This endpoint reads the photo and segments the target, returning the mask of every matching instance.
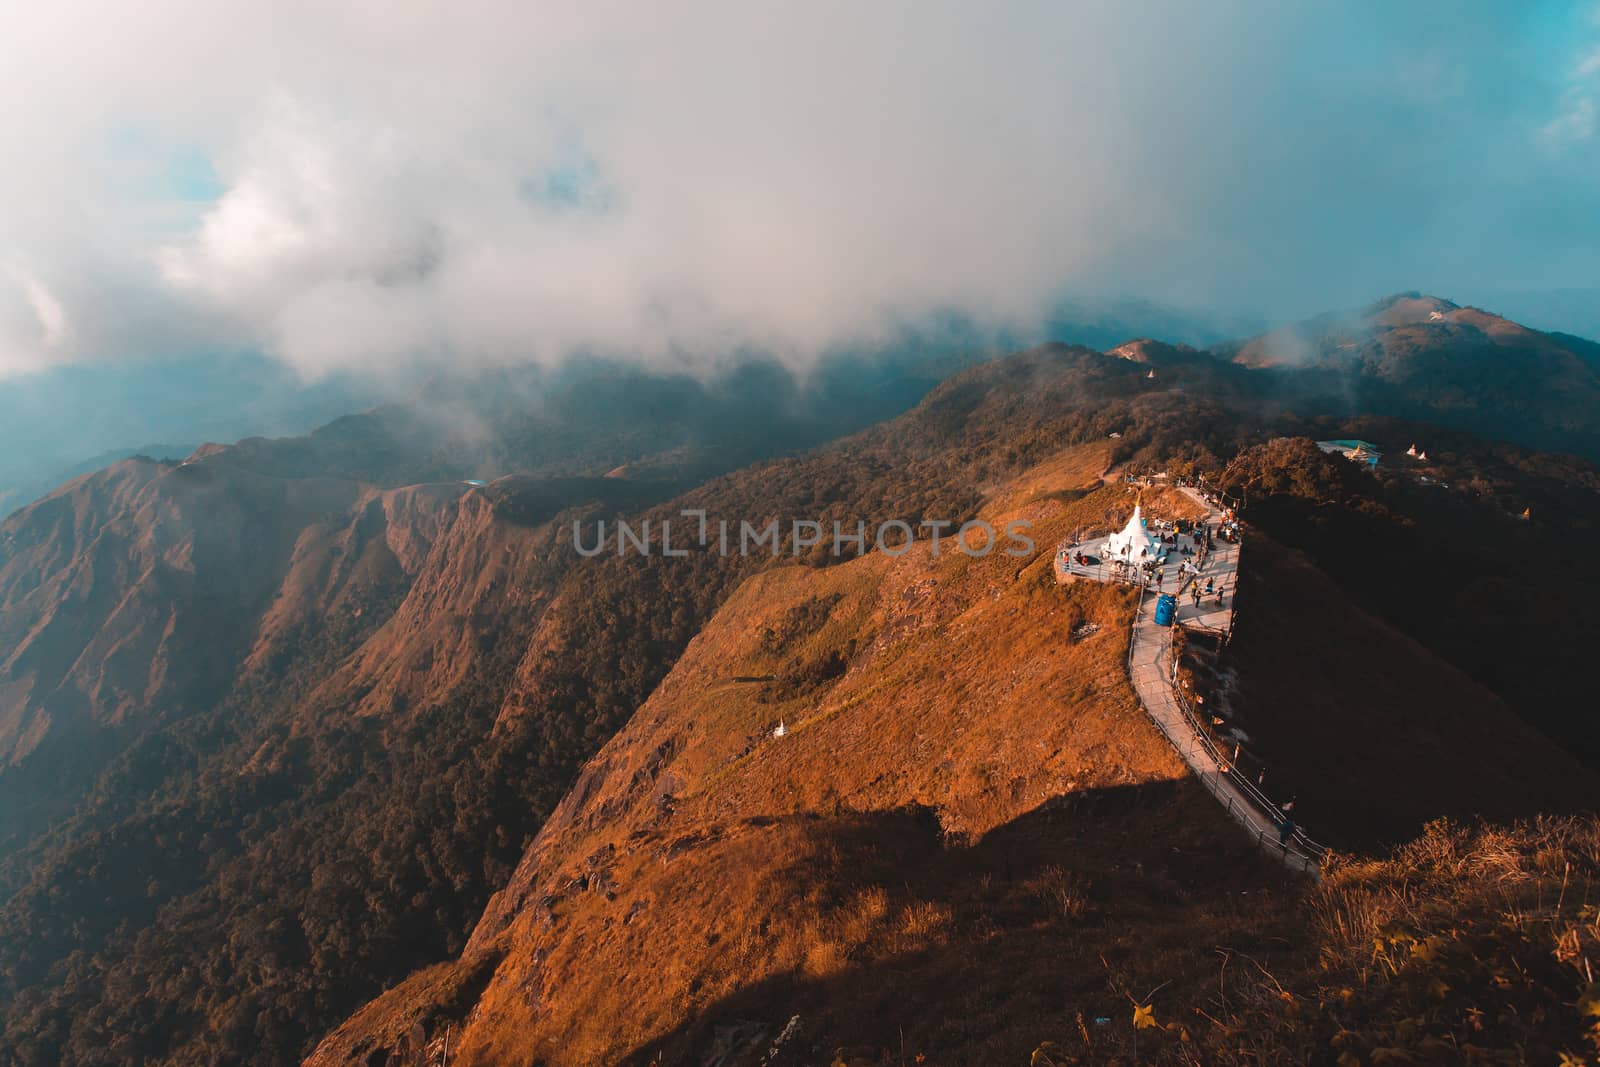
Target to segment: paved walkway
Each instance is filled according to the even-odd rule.
[[[1230,773],[1225,754],[1219,753],[1180,702],[1173,683],[1172,628],[1154,624],[1155,592],[1145,592],[1132,631],[1129,666],[1132,682],[1148,714],[1201,782],[1260,846],[1291,868],[1316,875],[1320,870],[1317,847],[1297,834],[1286,844],[1280,844],[1276,806],[1237,773]],[[1203,597],[1197,608],[1187,592],[1176,589],[1175,565],[1167,567],[1166,592],[1179,592],[1178,621],[1180,625],[1230,633],[1240,545],[1215,540],[1198,579],[1202,587],[1208,577],[1227,591],[1221,607],[1215,597]],[[1206,509],[1205,521],[1215,529],[1220,525],[1223,513],[1190,488],[1183,490]],[[1083,568],[1057,558],[1057,573],[1099,578],[1098,567]]]

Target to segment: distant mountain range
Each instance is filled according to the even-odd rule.
[[[430,381],[411,369],[365,380],[344,374],[307,382],[277,362],[257,353],[196,354],[160,360],[63,366],[0,382],[0,518],[77,475],[133,455],[172,456],[188,453],[145,441],[230,442],[253,436],[292,436],[388,401],[405,406],[406,398],[426,394],[437,403],[436,429],[445,434],[463,428],[447,424],[451,414],[469,415],[444,403],[478,403],[497,387],[509,390],[501,402],[531,405],[544,388],[561,389],[561,376],[527,368],[485,373],[454,373],[442,368]],[[1144,300],[1063,302],[1048,319],[1042,334],[1102,348],[1134,334],[1149,334],[1195,344],[1208,344],[1258,328],[1247,320],[1183,311]],[[840,351],[821,360],[824,374],[853,361],[884,368],[916,362],[953,367],[961,360],[1035,344],[1040,335],[999,335],[961,316],[946,316],[908,327],[899,340],[868,352]]]
[[[1596,414],[1600,409],[1600,344],[1566,334],[1543,333],[1486,312],[1415,292],[1387,299],[1359,313],[1327,315],[1214,350],[1238,364],[1275,371],[1288,387],[1318,409],[1344,413],[1377,412],[1432,421],[1540,447],[1600,456]]]
[[[192,452],[199,445],[192,443],[183,445],[155,444],[103,452],[75,464],[39,476],[33,481],[23,481],[10,487],[0,488],[0,515],[8,514],[18,507],[44,496],[57,487],[73,479],[136,456],[144,456],[155,459],[178,460]],[[31,476],[23,472],[23,478]]]
[[[105,465],[104,457],[175,454],[171,442],[230,441],[254,434],[299,434],[344,414],[368,408],[384,397],[384,382],[360,383],[342,376],[306,383],[281,364],[258,354],[206,354],[171,359],[63,366],[0,381],[0,517],[78,474]]]

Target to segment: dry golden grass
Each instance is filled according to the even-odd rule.
[[[467,960],[458,960],[430,967],[416,973],[366,1006],[343,1025],[353,1039],[326,1058],[309,1062],[367,1062],[367,1056],[376,1052],[381,1057],[387,1052],[414,1062],[425,1050],[442,1044],[441,1039],[459,1028],[454,1022],[469,1013],[491,976],[500,957],[489,955]],[[417,1023],[421,1022],[423,1041],[416,1041]],[[450,1020],[449,1024],[432,1025],[436,1020]]]
[[[1468,828],[1441,820],[1387,858],[1336,862],[1306,904],[1315,964],[1255,985],[1218,1051],[1227,1063],[1298,1062],[1320,1054],[1341,1063],[1592,1063],[1600,1052],[1600,986],[1593,974],[1600,947],[1600,820],[1589,816],[1541,819],[1515,825]]]
[[[1003,485],[995,487],[988,495],[986,511],[993,514],[1022,512],[1030,504],[1073,499],[1076,495],[1099,487],[1111,466],[1113,450],[1109,441],[1070,448]]]
[[[571,893],[516,921],[504,938],[509,954],[481,999],[458,1054],[462,1063],[550,1063],[697,1062],[688,1050],[708,1048],[720,1026],[744,1018],[781,1022],[800,1013],[809,1033],[842,1043],[892,1045],[899,1030],[934,1063],[1022,1062],[1041,1036],[1060,1032],[1077,1013],[1123,1015],[1118,985],[1148,989],[1178,973],[1186,999],[1210,981],[1213,937],[1254,947],[1266,932],[1283,933],[1282,874],[1263,864],[1216,819],[1183,826],[1187,813],[1208,812],[1203,792],[1184,782],[1083,794],[1077,805],[1031,814],[971,846],[948,844],[926,814],[898,812],[792,816],[758,825],[741,824],[671,855],[672,843],[646,842],[606,872],[615,900],[596,890]]]
[[[689,1063],[714,1053],[727,1065],[827,1062],[839,1045],[870,1061],[1021,1065],[1044,1040],[1057,1042],[1056,1062],[1298,1062],[1337,1055],[1314,1003],[1337,1002],[1345,982],[1362,998],[1405,969],[1364,963],[1376,932],[1446,905],[1462,886],[1495,887],[1525,934],[1538,922],[1518,902],[1597,854],[1593,836],[1576,827],[1471,834],[1441,826],[1392,860],[1344,861],[1303,905],[1302,887],[1244,843],[1146,720],[1126,680],[1128,593],[1086,582],[1056,587],[1050,567],[1054,543],[1074,528],[1124,521],[1134,493],[1120,484],[1051,496],[1052,480],[1094,471],[1099,458],[1074,456],[990,494],[989,522],[1024,516],[1034,524],[1035,553],[1027,559],[915,550],[898,559],[876,555],[825,570],[791,567],[754,577],[721,610],[630,724],[598,755],[480,927],[472,947],[495,971],[469,1013],[446,1014],[407,994],[374,1013],[464,1023],[454,1064]],[[355,1020],[323,1046],[337,1063],[364,1034]],[[1594,953],[1571,924],[1549,933],[1557,952]],[[804,1039],[773,1060],[768,1043],[797,1015]],[[1187,499],[1159,490],[1145,496],[1151,512],[1182,515]],[[1135,1030],[1132,1009],[1148,1006],[1156,1026]],[[1084,641],[1072,636],[1087,621],[1100,628]]]
[[[1049,905],[1054,913],[1066,920],[1075,920],[1083,915],[1088,905],[1087,885],[1083,878],[1056,865],[1050,865],[1031,881],[1030,888]]]
[[[900,823],[914,809],[921,845],[941,855],[949,843],[974,843],[1062,798],[1180,779],[1184,767],[1144,716],[1124,670],[1132,600],[1125,590],[1088,584],[1057,588],[1050,568],[1054,544],[1071,528],[1124,518],[1133,493],[1099,481],[1107,452],[1098,445],[1062,456],[994,495],[983,517],[998,528],[1016,518],[1031,522],[1032,554],[970,557],[946,540],[937,557],[925,540],[899,559],[879,553],[823,570],[796,566],[761,573],[731,598],[633,720],[603,751],[532,850],[523,878],[505,893],[474,943],[506,954],[466,1029],[457,1063],[605,1063],[748,989],[793,975],[824,983],[883,959],[944,951],[959,924],[946,888],[932,897],[852,875],[880,830],[852,831],[860,818]],[[1085,915],[1087,884],[1063,856],[1028,890],[1029,909],[1061,921]],[[1064,480],[1087,494],[1066,499],[1039,494]],[[1087,640],[1072,637],[1086,621],[1099,627]],[[781,719],[789,736],[770,736]]]

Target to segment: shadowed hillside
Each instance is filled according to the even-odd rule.
[[[556,422],[500,396],[507,437],[467,442],[514,458],[523,473],[480,489],[455,482],[383,490],[317,470],[383,480],[413,478],[437,427],[408,423],[398,408],[353,418],[308,438],[204,448],[182,466],[133,460],[79,480],[10,518],[0,534],[0,630],[11,640],[0,663],[0,737],[10,764],[0,771],[0,890],[0,988],[8,1045],[28,1063],[93,1062],[103,1048],[155,1057],[193,1042],[195,1058],[280,1062],[383,983],[454,950],[580,763],[645,696],[704,611],[674,620],[660,605],[721,595],[699,570],[630,603],[645,631],[614,646],[561,636],[592,621],[620,638],[617,626],[583,614],[605,602],[560,592],[579,560],[554,520],[648,507],[691,479],[828,433],[904,403],[926,385],[913,369],[878,383],[861,367],[815,382],[805,402],[768,380],[730,384],[720,397],[682,381],[650,406],[648,380],[573,385],[596,404],[622,388],[632,403],[590,426],[573,392]],[[717,405],[739,407],[738,419],[710,418]],[[635,436],[615,438],[615,419],[632,422]]]
[[[1600,530],[1600,474],[1587,462],[1432,432],[1435,450],[1428,461],[1413,460],[1398,446],[1374,474],[1317,451],[1308,439],[1281,439],[1247,450],[1230,465],[1223,482],[1250,500],[1245,514],[1275,541],[1302,550],[1351,604],[1389,626],[1373,626],[1379,646],[1390,628],[1482,686],[1591,770],[1600,769],[1600,722],[1588,712],[1589,680],[1576,668],[1600,638],[1600,621],[1587,606],[1600,599],[1600,574],[1570,557],[1572,549],[1589,544]],[[1288,596],[1277,601],[1303,633],[1319,626],[1317,602],[1329,587],[1316,585],[1292,605]],[[1412,669],[1413,650],[1397,648],[1377,660],[1392,663],[1391,673],[1423,677],[1428,655]],[[1363,429],[1386,440],[1407,441],[1417,428],[1369,421]],[[1346,643],[1350,665],[1359,665],[1361,640]],[[1412,699],[1433,705],[1424,686]],[[1482,702],[1466,695],[1459,702],[1464,709]],[[1334,612],[1325,621],[1340,625]]]
[[[410,579],[456,506],[461,487],[421,487],[383,492],[332,479],[286,481],[234,469],[130,460],[77,480],[0,525],[0,764],[0,842],[24,837],[73,806],[109,759],[142,733],[214,705],[254,671],[281,673],[282,662],[296,654],[294,635],[309,623],[345,622],[356,635]]]
[[[1220,659],[1224,675],[1207,680],[1212,707],[1249,735],[1251,749],[1265,762],[1271,795],[1296,798],[1299,816],[1323,842],[1342,848],[1371,848],[1410,839],[1437,817],[1505,819],[1592,808],[1600,790],[1600,777],[1521,719],[1501,698],[1385,621],[1362,610],[1302,554],[1287,550],[1265,535],[1252,538],[1241,558],[1240,615],[1234,639]]]

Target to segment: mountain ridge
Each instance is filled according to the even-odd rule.
[[[576,557],[572,523],[624,516],[659,523],[685,509],[852,524],[892,519],[964,521],[985,512],[1094,524],[1125,519],[1121,476],[1231,471],[1267,497],[1259,519],[1316,568],[1337,569],[1319,524],[1381,515],[1398,529],[1449,499],[1455,528],[1485,548],[1470,564],[1494,584],[1493,552],[1536,551],[1593,529],[1592,465],[1393,420],[1410,410],[1401,393],[1373,391],[1322,404],[1335,372],[1314,368],[1306,381],[1147,340],[1136,347],[1148,363],[1059,343],[972,362],[899,416],[803,451],[798,442],[824,436],[920,388],[916,375],[809,422],[764,371],[720,397],[678,380],[577,432],[581,407],[542,423],[504,397],[504,437],[465,441],[407,424],[397,410],[342,421],[309,438],[202,448],[181,465],[141,462],[95,475],[12,517],[0,552],[0,618],[25,639],[41,618],[73,637],[52,652],[105,698],[84,721],[119,724],[100,748],[71,732],[57,751],[94,757],[93,767],[0,771],[0,789],[76,791],[77,812],[41,812],[0,864],[0,999],[8,1038],[26,1064],[92,1061],[95,1047],[171,1060],[280,1062],[307,1052],[340,1019],[373,1021],[362,1004],[416,972],[395,1002],[377,999],[382,1033],[347,1029],[330,1047],[395,1052],[419,1021],[460,1021],[490,982],[505,988],[486,948],[514,925],[535,922],[541,897],[526,866],[542,833],[555,840],[592,790],[654,805],[662,774],[689,780],[772,727],[763,717],[712,734],[657,740],[641,763],[580,777],[584,764],[652,701],[682,691],[707,632],[739,636],[721,612],[759,614],[784,603],[799,620],[792,651],[742,647],[737,673],[767,700],[742,715],[794,709],[797,740],[847,726],[848,713],[805,726],[813,701],[895,666],[867,653],[902,627],[927,686],[941,667],[975,687],[1011,650],[966,660],[915,618],[1019,619],[1057,594],[1009,571],[953,601],[818,550],[785,559]],[[709,878],[730,857],[815,856],[820,870],[875,863],[882,831],[905,832],[907,862],[948,891],[957,869],[998,879],[1011,839],[1030,857],[1028,879],[1045,878],[1065,837],[1100,856],[1093,879],[1133,891],[1077,816],[1050,814],[1077,792],[1131,833],[1151,811],[1174,813],[1172,840],[1156,837],[1140,861],[1164,871],[1169,900],[1235,877],[1224,865],[1161,860],[1164,848],[1236,857],[1227,826],[1193,810],[1204,796],[1153,781],[1115,779],[1116,757],[1080,789],[1017,796],[982,789],[976,772],[943,808],[886,719],[871,721],[836,766],[786,769],[803,801],[796,809],[752,808],[726,835],[690,852]],[[1446,675],[1465,671],[1495,694],[1480,702],[1487,719],[1529,715],[1550,694],[1511,690],[1482,651],[1505,639],[1493,631],[1428,627],[1347,576],[1324,587],[1356,599]],[[961,924],[1002,903],[1029,924],[1041,916],[1014,885],[999,896],[900,899],[857,931],[861,936],[818,951],[809,996],[852,973],[852,953],[884,963],[909,946],[883,917],[932,905],[930,959],[952,946],[940,907]],[[1437,461],[1413,468],[1397,455],[1379,488],[1305,438],[1367,434],[1433,437]],[[194,634],[198,650],[139,673],[111,625],[119,605],[140,633]],[[716,1005],[701,997],[629,1031],[698,1049]],[[1025,664],[1067,689],[1079,682],[1051,665],[1072,630],[1027,635]],[[1496,790],[1512,815],[1535,798],[1565,805],[1562,783],[1531,784],[1519,769]],[[815,783],[828,770],[873,803],[837,810]],[[1457,799],[1422,797],[1390,829],[1409,834]],[[830,582],[888,589],[876,623]],[[801,635],[849,602],[838,645],[810,647]],[[1114,603],[1071,599],[1113,644]],[[640,384],[636,376],[603,381],[584,394],[597,404]],[[751,805],[760,792],[729,771],[727,804]],[[603,896],[577,895],[586,924],[611,918]],[[1503,731],[1512,752],[1547,752],[1521,726]],[[825,891],[807,905],[823,926],[843,921]],[[208,633],[205,605],[248,606]],[[735,970],[717,972],[727,1003],[742,1003]],[[773,908],[789,906],[782,879],[759,890]],[[1042,974],[1024,947],[1007,948],[1020,973]],[[560,842],[573,878],[591,850]],[[742,409],[741,417],[706,434],[698,420]],[[801,959],[812,947],[796,936],[773,958]],[[1044,727],[1007,708],[1019,737]],[[639,775],[640,795],[601,786]],[[868,1025],[837,1009],[841,1035]],[[945,853],[946,836],[974,839],[967,851]],[[191,706],[145,694],[197,692]],[[264,508],[273,521],[227,532]],[[36,636],[26,645],[39,663],[52,649]]]

